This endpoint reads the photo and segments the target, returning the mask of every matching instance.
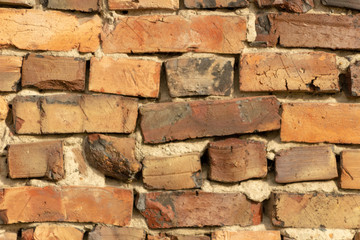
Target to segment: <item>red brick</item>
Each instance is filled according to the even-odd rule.
[[[0,92],[14,92],[17,90],[17,86],[20,81],[21,76],[22,58],[23,57],[9,56],[0,56]]]
[[[67,226],[53,225],[47,224],[44,224],[37,226],[35,230],[31,229],[23,230],[21,235],[21,239],[24,240],[56,240],[82,240],[84,236],[83,232],[73,227]]]
[[[19,187],[13,188],[3,189],[1,194],[0,209],[1,212],[0,219],[3,224],[42,222],[88,222],[109,224],[121,226],[128,225],[131,221],[133,201],[133,195],[131,190],[122,189],[110,187],[46,187],[42,188],[36,187]]]
[[[199,9],[206,8],[238,8],[247,7],[249,4],[248,0],[201,0],[185,0],[184,3],[186,8],[201,8]]]
[[[212,240],[281,240],[281,238],[280,231],[239,231],[235,232],[223,231],[216,231],[212,233]]]
[[[299,182],[303,181],[322,180],[327,180],[332,179],[338,177],[336,158],[331,148],[327,146],[312,146],[310,147],[300,147],[292,148],[287,150],[283,150],[277,153],[275,164],[276,176],[276,182],[281,183]]]
[[[314,8],[314,1],[312,0],[305,0],[307,1],[299,0],[257,0],[257,3],[259,7],[277,7],[285,10],[290,12],[303,13],[307,12],[312,9]]]
[[[36,229],[32,228],[28,228],[30,229],[21,229],[21,240],[34,240],[33,236],[34,234],[34,230]]]
[[[355,63],[350,65],[349,70],[349,78],[347,82],[349,92],[350,92],[352,96],[357,97],[359,97],[360,95],[360,61],[358,61]]]
[[[311,228],[341,228],[346,229],[359,228],[360,224],[360,211],[359,207],[360,201],[360,194],[348,194],[346,195],[334,193],[310,193],[306,194],[288,193],[273,193],[271,198],[272,212],[272,223],[276,226],[282,227]]]
[[[166,61],[167,86],[168,86],[171,97],[193,96],[200,95],[212,95],[229,96],[233,87],[234,69],[234,58],[226,58],[212,55],[207,57],[194,57],[196,56],[174,58]]]
[[[344,189],[360,189],[360,169],[359,165],[360,161],[360,151],[358,150],[345,150],[341,152],[340,170],[341,174],[340,181],[340,187]]]
[[[210,143],[208,151],[210,162],[209,179],[224,182],[236,182],[246,180],[252,178],[261,178],[267,176],[267,161],[265,144],[261,142],[249,140],[244,140],[231,138],[229,139],[223,140]]]
[[[35,87],[42,90],[59,90],[80,91],[84,91],[85,87],[85,77],[86,65],[85,60],[67,57],[61,57],[45,56],[33,54],[29,54],[25,59],[23,64],[22,73],[22,87]]]
[[[359,232],[355,234],[354,239],[355,240],[360,240],[360,233]]]
[[[63,151],[63,141],[48,141],[46,142],[41,142],[22,144],[11,144],[8,149],[7,159],[9,170],[9,174],[10,178],[27,178],[44,177],[50,180],[59,180],[63,178],[65,174],[64,170]]]
[[[48,0],[48,4],[47,7],[51,9],[70,10],[75,10],[79,11],[88,12],[98,11],[99,9],[99,5],[98,0]]]
[[[127,240],[145,240],[145,232],[143,229],[133,228],[123,228],[111,227],[101,226],[97,225],[94,231],[90,232],[88,236],[88,240],[104,240],[102,239],[111,240],[118,240],[122,239]]]
[[[242,98],[229,100],[207,101],[177,102],[150,104],[144,106],[139,110],[142,116],[141,121],[141,128],[144,138],[144,143],[158,143],[176,140],[182,140],[190,138],[230,135],[240,133],[250,133],[255,131],[259,132],[277,130],[280,126],[279,103],[275,97],[269,96],[259,97]]]
[[[152,192],[150,193],[141,193],[137,200],[136,206],[145,218],[149,228],[162,228],[185,227],[221,226],[232,225],[248,226],[260,224],[262,216],[261,209],[261,203],[254,203],[248,200],[243,194],[237,193],[218,193],[196,192]]]
[[[355,15],[351,16],[341,15],[311,14],[293,14],[283,13],[281,14],[271,14],[258,16],[257,23],[256,22],[257,35],[255,44],[273,47],[279,42],[280,46],[289,47],[321,48],[359,50],[360,48],[360,32],[358,29],[358,23],[360,16]]]
[[[31,9],[27,10],[21,9],[8,9],[2,8],[0,11],[0,22],[4,23],[0,31],[0,47],[5,47],[12,46],[20,49],[33,50],[68,51],[73,49],[77,49],[81,52],[94,52],[99,46],[100,41],[98,37],[101,31],[102,25],[102,21],[100,17],[96,15],[91,17],[77,17],[74,15],[57,11],[46,11]]]
[[[121,59],[115,60],[110,57],[104,57],[100,60],[95,57],[91,59],[91,67],[89,83],[89,91],[102,92],[133,96],[150,97],[157,98],[159,94],[160,81],[161,63],[157,61],[132,59]]]
[[[237,16],[199,15],[190,16],[186,18],[179,15],[154,15],[150,16],[141,16],[119,17],[117,20],[115,29],[111,31],[109,26],[105,26],[105,30],[101,36],[102,42],[102,48],[105,53],[114,53],[121,52],[125,53],[168,52],[186,52],[190,51],[201,52],[228,53],[240,53],[244,47],[243,42],[246,38],[246,20],[242,17]]]
[[[0,4],[14,6],[33,7],[36,4],[35,0],[0,0]]]
[[[122,10],[143,9],[167,9],[174,10],[179,9],[179,0],[156,0],[158,1],[148,0],[137,1],[129,0],[108,0],[109,9],[112,10]]]
[[[247,53],[242,55],[240,62],[240,91],[256,92],[257,91],[279,91],[330,92],[340,92],[339,81],[339,73],[336,62],[336,55],[331,53],[321,52],[308,52],[306,53]]]
[[[353,9],[360,10],[360,3],[358,1],[350,0],[340,0],[342,1],[334,0],[322,0],[322,4],[323,4],[327,6],[331,6],[340,7],[349,8]]]
[[[360,104],[336,103],[310,103],[290,103],[282,104],[283,113],[282,113],[281,136],[281,140],[287,142],[293,141],[298,142],[316,143],[321,142],[355,144],[360,144],[360,126],[358,123],[360,120]]]

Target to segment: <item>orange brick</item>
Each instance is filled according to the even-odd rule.
[[[215,15],[211,16],[197,15],[191,16],[187,18],[179,15],[154,15],[150,16],[139,16],[121,17],[117,19],[115,30],[110,30],[109,26],[105,26],[105,30],[102,35],[102,46],[105,53],[114,53],[121,52],[125,53],[166,52],[186,52],[190,51],[201,52],[228,53],[240,53],[244,46],[242,42],[246,39],[246,21],[243,17],[235,16],[219,16]]]
[[[156,0],[158,1],[148,0],[137,1],[127,0],[108,0],[109,9],[112,10],[122,10],[143,9],[167,9],[174,10],[179,8],[179,0]]]
[[[47,7],[51,9],[70,10],[75,10],[79,11],[88,12],[98,11],[99,9],[99,5],[98,0],[48,0],[48,4]]]
[[[280,231],[240,231],[236,232],[222,231],[216,231],[212,233],[212,240],[266,240],[281,240],[281,238]]]
[[[0,92],[14,92],[17,90],[17,86],[20,81],[21,76],[22,58],[23,57],[9,56],[0,56]]]
[[[22,97],[17,96],[14,99],[12,107],[13,113],[13,117],[14,125],[16,133],[21,134],[41,134],[41,128],[40,124],[41,120],[40,112],[40,108],[38,104],[40,100],[40,96],[30,96]]]
[[[76,228],[68,226],[53,225],[47,224],[42,224],[33,229],[28,229],[24,231],[22,231],[21,239],[24,240],[33,240],[37,239],[42,240],[47,240],[45,239],[53,240],[57,239],[62,240],[82,240],[84,235],[82,231],[81,231]]]
[[[360,150],[344,150],[341,154],[340,168],[341,172],[340,184],[341,188],[348,189],[360,189],[360,164],[359,166],[360,160]]]

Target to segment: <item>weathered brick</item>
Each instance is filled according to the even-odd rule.
[[[275,164],[276,176],[275,181],[279,183],[285,183],[306,181],[319,180],[327,180],[332,179],[338,177],[336,158],[330,146],[312,146],[310,147],[300,147],[292,148],[287,150],[283,150],[277,153]]]
[[[185,0],[184,3],[186,8],[201,8],[199,9],[206,8],[238,8],[247,7],[249,4],[248,0],[201,0]]]
[[[172,10],[179,9],[179,0],[156,0],[158,1],[148,0],[137,1],[127,0],[108,0],[109,9],[112,10],[122,10],[143,9],[168,9]]]
[[[87,137],[85,143],[85,150],[86,158],[90,165],[97,169],[101,172],[108,176],[113,177],[120,180],[129,181],[133,180],[135,178],[135,174],[140,171],[142,166],[141,163],[136,160],[135,155],[135,139],[131,138],[127,138],[113,137],[108,136],[99,134],[92,134]]]
[[[234,70],[234,58],[227,58],[212,55],[208,57],[197,57],[193,56],[189,57],[183,57],[171,59],[166,61],[167,84],[172,97],[190,96],[199,95],[215,95],[226,96],[230,95],[233,86]]]
[[[212,240],[266,240],[281,240],[281,238],[280,231],[239,231],[235,232],[223,231],[216,231],[212,233]]]
[[[0,56],[0,92],[15,92],[17,89],[17,85],[19,84],[21,76],[22,58],[23,57],[11,56]]]
[[[141,193],[138,198],[136,204],[137,207],[145,218],[149,228],[162,228],[185,227],[219,226],[230,225],[234,225],[247,226],[260,224],[262,216],[261,209],[261,203],[254,203],[247,199],[244,194],[236,193],[218,193],[196,192],[152,192],[150,193]]]
[[[16,6],[33,7],[35,4],[36,3],[35,0],[0,0],[0,5],[5,5]]]
[[[359,232],[355,234],[354,239],[355,240],[360,240],[360,233]]]
[[[1,213],[0,218],[2,224],[37,222],[89,222],[109,224],[123,226],[129,224],[132,216],[133,196],[132,191],[128,190],[110,187],[46,187],[42,188],[36,187],[20,187],[14,188],[3,189],[1,194],[0,209]]]
[[[257,0],[257,3],[259,7],[277,7],[285,10],[290,12],[303,13],[307,12],[312,9],[314,8],[314,1],[312,0],[263,0]]]
[[[21,232],[21,240],[34,240],[34,230],[36,229],[32,228],[27,228],[29,229],[21,229],[20,234]]]
[[[115,60],[110,57],[104,57],[100,60],[95,57],[91,59],[91,63],[89,85],[89,91],[112,93],[124,95],[158,98],[159,92],[160,82],[161,62],[151,60],[129,59],[121,59]]]
[[[340,92],[339,81],[339,73],[336,62],[336,55],[331,53],[321,52],[293,53],[265,53],[247,53],[242,55],[240,62],[240,91],[279,91],[332,92]]]
[[[228,135],[239,133],[250,133],[256,131],[258,132],[276,130],[280,128],[279,103],[275,97],[271,96],[266,96],[262,97],[258,97],[242,98],[229,100],[207,101],[177,102],[150,104],[143,106],[140,110],[142,116],[141,121],[141,128],[144,138],[144,143],[158,143],[176,140],[181,140],[191,138]]]
[[[2,97],[0,97],[0,121],[5,120],[7,117],[9,111],[9,107],[7,101]]]
[[[114,53],[121,52],[125,53],[166,52],[186,52],[190,51],[201,52],[226,53],[240,53],[244,47],[243,42],[246,38],[246,22],[245,18],[239,16],[199,15],[190,16],[186,18],[179,15],[154,15],[150,16],[141,16],[119,17],[117,20],[115,29],[111,31],[110,26],[106,26],[101,38],[103,51],[106,53]]]
[[[46,142],[41,142],[22,144],[11,144],[8,149],[7,159],[9,170],[9,174],[10,178],[27,178],[44,177],[50,180],[59,180],[63,178],[65,173],[64,172],[63,149],[63,141],[48,141]]]
[[[298,142],[316,143],[321,142],[337,143],[360,144],[360,126],[358,123],[360,120],[360,104],[336,103],[310,103],[290,103],[282,104],[283,114],[282,112],[281,134],[281,140],[287,142],[293,141]]]
[[[246,180],[252,178],[261,178],[267,176],[267,162],[265,145],[263,142],[232,138],[223,140],[210,143],[208,151],[210,161],[209,178],[212,180],[224,182],[234,182]]]
[[[152,189],[156,189],[175,190],[179,189],[200,188],[202,184],[201,173],[201,169],[200,154],[190,154],[186,155],[170,157],[146,157],[143,161],[143,165],[144,165],[142,173],[143,177],[143,181],[146,188]]]
[[[360,169],[359,165],[360,161],[360,151],[358,150],[345,150],[341,152],[340,170],[341,174],[340,181],[340,187],[346,189],[360,189]]]
[[[210,240],[210,237],[206,236],[199,236],[181,235],[172,235],[164,233],[161,233],[157,235],[148,235],[147,238],[149,240]]]
[[[34,54],[29,54],[24,60],[22,71],[22,82],[21,80],[22,87],[35,87],[42,90],[59,90],[80,91],[84,91],[85,87],[85,78],[86,64],[85,60],[81,59],[66,57],[58,57],[38,55]]]
[[[355,63],[350,65],[349,70],[347,85],[348,89],[352,96],[357,97],[359,97],[360,95],[360,61],[358,61]]]
[[[256,23],[257,36],[254,44],[273,47],[279,42],[280,45],[286,47],[326,48],[335,49],[350,49],[355,50],[360,49],[360,32],[358,29],[358,23],[360,19],[360,16],[354,15],[350,16],[342,15],[312,14],[295,14],[283,13],[281,14],[270,14],[258,16]]]
[[[329,6],[341,7],[354,9],[359,10],[360,10],[360,2],[356,0],[340,0],[342,1],[334,0],[321,0],[322,4]]]
[[[355,228],[359,228],[360,224],[360,211],[359,207],[360,201],[360,194],[351,194],[345,195],[333,193],[310,193],[306,194],[288,193],[273,193],[271,198],[272,212],[272,221],[275,226],[286,227],[309,228],[343,228],[348,229]]]
[[[28,229],[24,231],[22,231],[21,239],[24,240],[44,240],[48,239],[54,240],[52,239],[65,240],[82,240],[84,236],[83,232],[73,227],[48,224],[43,224],[38,226],[34,229]]]
[[[145,240],[145,232],[143,229],[133,228],[122,228],[112,227],[100,226],[96,226],[95,230],[89,233],[88,238],[88,240],[104,240],[102,239],[111,240],[117,240],[121,239],[132,240]]]
[[[137,117],[137,108],[138,104],[136,99],[109,95],[52,95],[43,97],[35,96],[17,96],[14,101],[13,106],[14,123],[16,132],[20,134],[33,134],[72,133],[93,132],[128,133],[133,132],[135,128]]]
[[[0,21],[3,27],[0,30],[0,47],[13,46],[20,49],[35,50],[70,51],[68,50],[77,49],[81,52],[94,52],[99,46],[100,41],[99,37],[102,27],[102,22],[100,17],[96,15],[91,17],[85,17],[79,18],[74,15],[57,11],[46,11],[31,9],[8,9],[2,8],[0,11]]]
[[[48,0],[48,4],[47,7],[51,9],[70,10],[75,10],[79,11],[88,12],[98,11],[99,9],[99,5],[98,0]]]

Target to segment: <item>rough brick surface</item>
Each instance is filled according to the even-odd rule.
[[[0,0],[0,5],[10,5],[17,6],[32,7],[36,4],[35,0]]]
[[[43,224],[38,226],[34,229],[29,229],[25,231],[22,232],[22,240],[46,240],[44,239],[53,240],[82,240],[84,236],[83,232],[76,228],[68,226],[60,226],[53,224],[51,225],[47,224]]]
[[[15,240],[19,239],[17,237],[17,233],[13,232],[6,232],[8,231],[0,233],[0,239],[3,240]]]
[[[9,107],[7,101],[2,97],[0,97],[0,121],[5,120],[7,118],[9,110]]]
[[[166,52],[186,52],[190,51],[201,52],[226,53],[240,53],[243,48],[243,42],[246,38],[246,22],[245,18],[237,16],[226,16],[210,15],[204,16],[198,15],[190,16],[186,18],[179,15],[154,15],[150,16],[139,16],[121,17],[117,19],[115,30],[110,30],[109,26],[105,26],[105,30],[101,36],[103,51],[106,53],[112,53],[121,52],[125,53]]]
[[[247,7],[249,4],[248,0],[201,0],[185,0],[184,3],[186,8],[201,8],[199,9],[206,8],[236,8]]]
[[[0,47],[13,46],[20,49],[33,50],[41,50],[68,51],[73,49],[77,49],[81,52],[94,52],[99,46],[99,35],[101,31],[102,22],[99,16],[87,17],[80,18],[70,14],[57,11],[27,10],[1,8],[0,11],[0,22],[4,23],[0,31]]]
[[[222,231],[216,231],[212,233],[212,240],[266,240],[281,240],[281,238],[280,231],[240,231],[236,232]]]
[[[85,77],[86,65],[85,60],[67,57],[58,57],[38,55],[34,54],[29,54],[25,59],[23,64],[22,73],[22,82],[21,80],[22,87],[35,87],[44,90],[54,90],[77,91],[83,91],[85,88]]]
[[[265,143],[261,142],[249,140],[244,140],[232,138],[223,140],[210,143],[208,151],[210,161],[209,178],[213,180],[224,182],[234,182],[246,180],[252,178],[261,178],[267,176],[267,164]]]
[[[174,235],[162,233],[161,233],[157,235],[148,235],[147,238],[149,240],[210,240],[210,237],[206,236],[200,236],[182,235]]]
[[[88,240],[100,240],[104,239],[109,240],[116,240],[120,239],[133,240],[145,240],[145,231],[141,229],[135,228],[124,228],[112,227],[100,226],[96,226],[95,230],[89,233]]]
[[[3,189],[1,194],[0,203],[0,210],[1,212],[0,219],[3,224],[35,222],[91,222],[109,224],[123,226],[129,224],[132,215],[133,197],[132,191],[128,190],[110,187],[49,187],[44,188],[34,187],[23,187]]]
[[[360,144],[360,127],[358,123],[360,120],[360,104],[336,103],[288,103],[282,105],[283,113],[282,113],[281,136],[281,140],[287,142],[291,141],[298,142],[306,142],[311,143],[324,142],[337,143]]]
[[[47,7],[51,9],[70,10],[75,10],[79,11],[88,12],[98,11],[99,9],[99,5],[98,0],[48,0],[48,4]]]
[[[98,134],[92,134],[87,137],[85,143],[85,150],[86,158],[90,165],[94,167],[99,170],[106,175],[120,180],[129,181],[133,180],[135,178],[135,174],[140,171],[142,166],[141,163],[136,160],[135,155],[135,139],[129,138],[112,137],[104,135]]]
[[[16,97],[13,104],[13,112],[15,129],[18,134],[39,134],[62,133],[103,132],[129,133],[135,130],[137,115],[137,100],[135,99],[117,96],[103,95],[53,95],[42,97],[36,96]]]
[[[41,142],[22,144],[13,144],[9,146],[8,151],[7,159],[9,170],[9,174],[10,178],[27,178],[44,177],[50,180],[59,180],[63,178],[65,174],[64,170],[63,151],[63,141],[48,141],[46,142]]]
[[[243,54],[240,61],[240,91],[301,91],[310,92],[314,91],[319,92],[340,92],[339,81],[339,73],[336,62],[336,55],[331,53],[321,52],[308,52],[306,53],[251,53]]]
[[[322,4],[329,6],[342,7],[349,8],[353,9],[360,10],[360,2],[356,0],[340,0],[342,1],[334,0],[321,0]]]
[[[136,206],[145,218],[149,228],[162,228],[185,227],[219,226],[230,225],[238,225],[243,226],[256,225],[260,223],[262,218],[261,207],[261,203],[254,203],[248,200],[243,194],[237,193],[217,193],[195,192],[153,192],[151,193],[141,193],[137,200]]]
[[[201,173],[201,169],[200,154],[188,154],[188,155],[169,157],[146,157],[143,161],[143,181],[146,188],[153,189],[157,189],[174,190],[179,189],[200,188],[202,184]]]
[[[34,230],[36,229],[32,228],[28,228],[30,229],[21,229],[21,240],[34,240]]]
[[[360,189],[360,169],[359,165],[360,161],[360,151],[358,150],[345,150],[341,153],[340,170],[340,175],[341,173],[340,182],[340,187],[346,189]]]
[[[278,7],[285,10],[290,12],[303,13],[307,12],[313,8],[314,8],[314,1],[312,0],[257,0],[257,3],[259,7]]]
[[[155,0],[157,1],[149,0],[136,1],[128,0],[108,0],[109,9],[112,10],[122,10],[143,9],[169,9],[174,10],[179,8],[179,1],[177,0]]]
[[[190,57],[183,57],[171,59],[166,61],[166,66],[167,82],[171,97],[191,96],[200,95],[215,95],[226,96],[230,95],[233,86],[234,70],[234,58],[226,58],[217,56],[201,57],[192,56]]]
[[[272,221],[275,226],[286,227],[309,228],[359,228],[360,224],[360,210],[358,207],[360,203],[360,196],[357,194],[349,194],[345,195],[333,193],[311,193],[307,194],[287,193],[272,193]]]
[[[15,92],[17,89],[17,85],[19,84],[21,76],[22,58],[23,57],[9,56],[0,56],[0,92]]]
[[[150,97],[157,98],[159,94],[160,81],[161,63],[157,61],[150,60],[126,59],[121,59],[115,60],[110,57],[103,57],[102,59],[92,58],[91,61],[91,67],[89,83],[89,91],[102,92],[133,96]]]
[[[357,97],[359,97],[360,95],[360,61],[358,61],[355,63],[350,65],[349,70],[349,78],[347,82],[349,92],[350,92],[352,96]]]
[[[335,49],[360,49],[360,32],[358,29],[358,23],[360,16],[356,15],[352,16],[338,15],[314,14],[302,14],[298,15],[294,14],[283,13],[281,14],[270,14],[258,16],[256,25],[257,35],[256,39],[257,43],[266,46],[275,46],[279,42],[280,45],[286,47],[326,48]]]
[[[285,183],[305,181],[318,180],[327,180],[332,179],[338,177],[337,166],[335,155],[332,151],[331,147],[325,146],[313,146],[311,147],[298,147],[280,151],[277,155],[275,163],[276,177],[276,182],[281,183]]]
[[[230,100],[207,101],[178,102],[151,104],[145,105],[140,110],[142,116],[141,121],[141,129],[146,143],[157,143],[192,138],[228,135],[239,133],[244,133],[268,131],[279,129],[280,125],[279,107],[279,103],[275,97],[255,97],[234,99]]]

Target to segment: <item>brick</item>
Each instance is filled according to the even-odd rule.
[[[64,170],[63,149],[63,141],[48,141],[46,142],[41,142],[21,144],[11,144],[8,149],[7,159],[9,170],[9,176],[14,179],[19,178],[32,178],[43,177],[50,180],[61,180],[65,174]]]
[[[281,132],[280,133],[282,141],[287,142],[293,141],[298,142],[316,143],[321,142],[352,144],[360,144],[360,127],[358,123],[360,120],[360,104],[336,103],[290,103],[282,104],[283,111],[282,116]]]
[[[279,103],[275,97],[268,96],[258,97],[242,98],[229,100],[207,101],[178,102],[162,103],[144,105],[140,110],[142,116],[141,121],[141,128],[145,143],[158,143],[193,138],[228,135],[240,133],[250,133],[255,131],[259,132],[275,130],[280,128]]]
[[[262,216],[261,209],[261,203],[255,203],[248,200],[243,194],[237,193],[218,193],[196,192],[153,192],[149,193],[140,193],[136,203],[137,208],[146,219],[147,224],[149,228],[163,228],[186,227],[220,226],[233,225],[247,226],[260,224]]]
[[[120,239],[133,240],[145,240],[145,233],[143,229],[135,228],[121,228],[113,227],[99,226],[100,225],[96,226],[95,230],[91,232],[89,232],[88,239],[89,240],[100,240],[104,239],[109,240],[116,240]]]
[[[22,71],[22,82],[21,80],[22,87],[35,87],[42,90],[56,90],[79,91],[85,91],[85,80],[86,64],[85,60],[76,58],[64,57],[42,56],[44,55],[29,54],[24,61]]]
[[[200,188],[202,184],[200,154],[190,154],[186,155],[169,157],[146,157],[143,161],[143,165],[144,165],[142,173],[144,185],[146,188],[153,189],[157,189],[174,190],[181,189]]]
[[[210,95],[229,96],[233,87],[234,69],[234,58],[217,57],[213,55],[208,57],[197,57],[193,56],[189,57],[183,57],[171,59],[166,61],[167,84],[171,96],[175,97],[203,95]]]
[[[147,238],[149,240],[210,240],[210,237],[206,236],[199,236],[181,235],[172,235],[164,233],[160,233],[160,234],[153,236],[155,235],[148,235]]]
[[[170,52],[187,52],[192,51],[199,52],[222,53],[240,53],[244,46],[243,42],[246,38],[246,22],[245,18],[239,16],[197,15],[190,16],[186,18],[180,15],[154,15],[150,16],[139,16],[119,17],[116,22],[116,28],[110,31],[111,27],[106,25],[101,37],[102,41],[102,48],[105,53],[133,53]]]
[[[344,189],[360,189],[360,170],[359,166],[360,160],[360,151],[358,150],[345,150],[341,152],[340,171],[340,175],[341,173],[340,182],[340,187]]]
[[[3,240],[17,240],[17,233],[11,232],[6,232],[8,231],[0,233],[0,239]]]
[[[98,0],[48,0],[48,4],[47,7],[51,9],[70,10],[75,10],[79,11],[88,12],[98,11],[99,9],[99,5]]]
[[[131,138],[116,137],[112,137],[104,135],[98,134],[92,134],[87,137],[85,143],[85,152],[86,158],[90,165],[106,175],[120,180],[126,181],[130,181],[134,179],[136,173],[140,171],[142,166],[141,163],[136,160],[135,155],[135,139]]]
[[[340,92],[339,81],[339,73],[336,62],[336,55],[331,53],[321,52],[293,53],[265,53],[247,53],[242,55],[240,62],[240,91],[254,92],[259,91],[291,91],[314,92]]]
[[[264,142],[231,138],[229,139],[223,140],[210,143],[208,150],[209,159],[210,159],[209,179],[222,182],[236,182],[254,178],[264,178],[267,174],[267,167],[266,148]]]
[[[330,6],[340,7],[349,8],[353,9],[360,10],[360,2],[352,0],[344,0],[340,1],[336,0],[323,0],[321,1],[323,5]]]
[[[0,5],[6,5],[15,6],[32,7],[36,4],[35,0],[0,0]]]
[[[355,63],[350,65],[349,70],[348,78],[347,84],[348,89],[351,94],[351,96],[355,97],[359,97],[360,95],[360,61],[358,61]]]
[[[112,10],[123,10],[144,9],[167,9],[174,10],[179,9],[179,0],[156,0],[158,1],[148,0],[137,1],[127,0],[108,0],[109,9]]]
[[[82,240],[84,236],[83,232],[79,230],[76,228],[68,226],[64,226],[45,224],[43,224],[36,227],[35,230],[31,229],[29,230],[33,232],[31,236],[31,232],[25,232],[24,236],[23,235],[24,232],[22,232],[22,240],[44,240],[49,239],[70,240]]]
[[[17,89],[17,85],[19,84],[21,76],[22,58],[23,57],[9,56],[0,56],[0,92],[15,92]]]
[[[212,240],[265,240],[263,239],[270,240],[281,240],[281,238],[280,231],[239,231],[235,232],[223,231],[216,231],[212,233]]]
[[[74,15],[57,11],[46,11],[31,9],[10,9],[2,8],[0,11],[0,22],[4,23],[0,31],[1,38],[0,41],[0,47],[7,47],[12,46],[21,49],[31,50],[68,51],[73,49],[77,49],[81,52],[94,52],[99,46],[100,42],[99,37],[102,27],[102,21],[100,17],[96,15],[89,17],[77,17]]]
[[[72,187],[68,186],[64,187],[52,187],[48,186],[43,188],[37,187],[22,187],[3,189],[1,195],[0,209],[1,213],[0,218],[2,224],[25,223],[38,222],[87,222],[100,223],[124,226],[129,224],[132,216],[133,194],[131,190],[122,189],[110,187]]]
[[[247,7],[249,4],[248,0],[214,0],[185,0],[184,3],[186,8],[200,8],[198,9],[207,8],[240,8]]]
[[[279,42],[280,46],[287,47],[323,48],[356,50],[360,49],[360,31],[358,31],[358,23],[360,16],[355,15],[351,16],[341,15],[313,14],[295,14],[284,13],[280,14],[270,14],[258,16],[256,23],[257,35],[255,43],[252,44],[264,46],[273,47]]]
[[[121,59],[115,60],[110,57],[103,57],[101,60],[94,57],[91,60],[91,66],[89,84],[89,91],[102,92],[133,96],[157,98],[159,94],[160,81],[161,63],[157,61],[150,60],[130,59]]]
[[[34,240],[34,230],[36,229],[32,228],[28,228],[30,229],[21,229],[20,234],[21,232],[21,240]]]
[[[66,133],[99,132],[106,133],[129,133],[134,131],[137,118],[137,109],[138,101],[135,99],[117,96],[105,95],[53,95],[44,97],[34,96],[17,96],[14,101],[13,110],[14,122],[16,133],[21,134],[43,134]]]
[[[314,1],[312,0],[304,0],[306,1],[300,0],[257,0],[257,3],[259,7],[277,7],[285,10],[291,12],[301,13],[305,13],[314,8]]]
[[[5,120],[6,119],[8,114],[9,108],[7,101],[2,97],[0,97],[0,121],[3,120]]]
[[[359,232],[355,234],[354,239],[355,240],[360,240],[360,233]]]
[[[275,164],[276,176],[275,181],[279,183],[286,183],[306,181],[321,180],[327,180],[332,179],[338,177],[337,166],[335,155],[332,150],[330,146],[313,146],[309,147],[300,147],[292,148],[287,150],[283,150],[277,153]]]
[[[309,228],[342,228],[344,229],[359,228],[360,224],[360,210],[358,207],[360,203],[360,194],[349,194],[345,195],[334,193],[311,193],[307,194],[287,193],[273,193],[271,197],[272,213],[272,222],[275,226],[286,227]]]

